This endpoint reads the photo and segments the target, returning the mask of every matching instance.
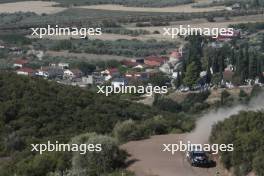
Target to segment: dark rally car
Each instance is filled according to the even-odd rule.
[[[190,151],[188,152],[187,152],[186,156],[188,161],[192,166],[197,167],[211,167],[215,165],[215,162],[209,159],[209,158],[205,152],[201,151]]]

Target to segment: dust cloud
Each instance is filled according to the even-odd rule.
[[[218,122],[218,121],[222,121],[227,118],[228,118],[233,115],[237,114],[241,111],[247,111],[251,110],[253,111],[262,110],[264,107],[264,93],[260,94],[251,100],[248,105],[237,105],[230,107],[226,108],[222,108],[215,110],[213,110],[203,115],[197,122],[196,129],[187,136],[187,140],[192,141],[190,142],[198,144],[201,143],[207,143],[211,132],[212,125]]]

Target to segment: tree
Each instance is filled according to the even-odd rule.
[[[249,62],[249,58],[250,60],[249,55],[249,47],[247,43],[245,47],[245,52],[243,62],[244,67],[243,71],[245,75],[246,80],[248,77],[249,79],[249,66],[248,68]]]
[[[221,122],[219,122],[213,126],[210,139],[210,143],[225,144],[233,144],[235,150],[228,152],[220,152],[221,157],[225,167],[228,168],[233,168],[235,175],[239,176],[246,175],[252,171],[257,175],[264,175],[264,170],[263,166],[264,162],[264,158],[263,145],[264,139],[262,126],[264,125],[263,119],[264,113],[260,111],[259,112],[249,111],[242,111]]]
[[[187,66],[187,70],[185,76],[183,80],[184,84],[185,85],[191,88],[195,85],[199,77],[199,71],[197,65],[196,66],[195,62],[193,62]]]
[[[206,72],[205,83],[210,84],[212,79],[212,76],[210,68],[208,67]]]
[[[261,45],[261,50],[264,51],[264,36],[262,36]]]
[[[252,6],[255,7],[259,7],[260,5],[260,4],[259,0],[253,0],[253,2]]]
[[[78,64],[78,68],[86,75],[92,73],[96,68],[96,66],[92,64],[85,62],[81,62]]]
[[[255,53],[252,53],[251,58],[249,64],[249,76],[251,79],[255,79],[258,75],[258,62],[257,57]]]
[[[263,155],[264,157],[264,153],[263,151],[258,153],[257,152],[256,156],[253,161],[253,168],[257,175],[264,175],[264,168],[263,170],[264,163],[264,159]]]
[[[176,79],[177,80],[174,80],[175,87],[178,88],[182,85],[182,76],[180,72],[179,71]]]
[[[159,87],[164,86],[171,80],[165,75],[160,73],[156,75],[151,77],[149,80],[150,83],[154,85],[152,86],[161,86]]]
[[[202,65],[201,60],[203,53],[202,47],[203,39],[201,36],[189,36],[188,41],[189,41],[188,52],[187,60],[186,64],[188,65],[192,63],[192,62],[196,62],[195,63],[199,72],[202,70]]]
[[[221,82],[223,77],[221,73],[217,73],[212,76],[212,80],[213,84],[219,86]]]

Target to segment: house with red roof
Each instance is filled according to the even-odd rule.
[[[17,59],[13,65],[14,68],[21,68],[25,66],[29,61],[26,59]]]
[[[16,69],[16,73],[19,75],[32,76],[35,74],[35,70],[34,70],[30,68],[24,67],[22,68],[21,68],[17,70]]]
[[[241,35],[240,31],[236,30],[232,33],[229,32],[223,33],[216,38],[217,41],[223,41],[221,42],[228,41],[229,41],[235,38],[239,38]]]
[[[138,63],[132,60],[124,60],[122,62],[121,60],[121,64],[124,66],[129,67],[134,67],[138,65]]]
[[[162,65],[168,61],[168,58],[166,57],[152,56],[148,56],[150,57],[146,57],[144,60],[144,64],[150,67],[158,67]]]

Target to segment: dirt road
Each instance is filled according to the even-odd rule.
[[[186,160],[183,152],[177,152],[173,155],[169,152],[163,152],[163,144],[176,144],[180,141],[186,141],[186,135],[172,134],[166,135],[154,136],[149,139],[140,141],[136,141],[130,142],[121,147],[125,148],[132,157],[130,159],[132,163],[128,169],[134,172],[138,176],[214,176],[218,170],[218,168],[209,168],[211,169],[203,168],[197,168],[191,167],[189,163]],[[220,175],[223,176],[223,174]]]

